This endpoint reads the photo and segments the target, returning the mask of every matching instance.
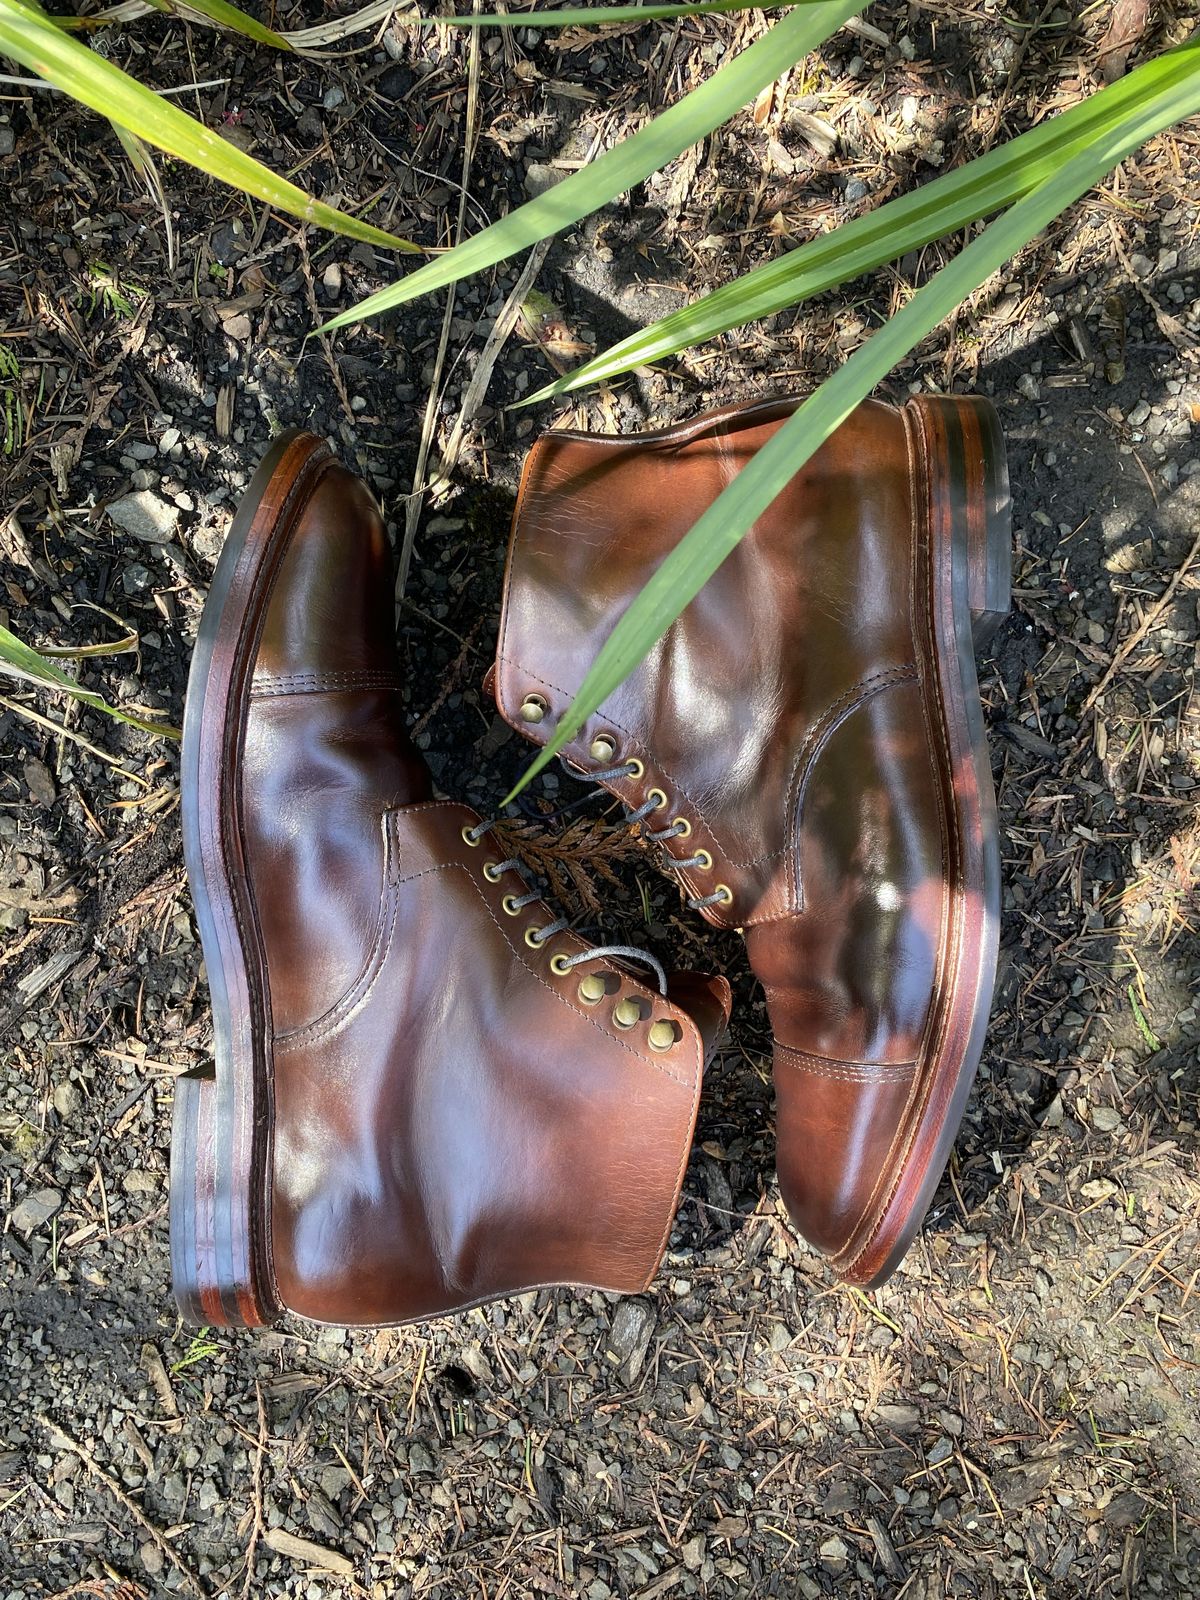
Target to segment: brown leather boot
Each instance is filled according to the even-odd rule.
[[[675,999],[641,983],[609,950],[590,949],[553,917],[471,810],[432,798],[429,775],[403,729],[387,537],[371,496],[312,435],[283,436],[262,462],[232,525],[201,621],[186,701],[182,788],[186,860],[212,993],[215,1067],[177,1080],[171,1163],[171,1274],[182,1315],[201,1324],[269,1322],[284,1307],[325,1322],[378,1325],[426,1316],[561,1281],[640,1291],[652,1277],[668,1237],[690,1144],[706,1047],[728,1016],[725,980],[681,980]]]
[[[980,1055],[994,978],[998,922],[998,852],[993,792],[972,645],[1008,610],[1011,533],[1004,447],[994,410],[985,400],[920,398],[901,408],[865,403],[814,456],[728,558],[652,653],[564,751],[568,763],[624,800],[710,923],[744,929],[751,966],[763,984],[774,1033],[779,1173],[783,1196],[799,1229],[849,1282],[878,1284],[895,1268],[918,1229],[946,1162]],[[713,413],[687,425],[628,439],[555,431],[541,438],[526,465],[511,542],[494,689],[503,718],[538,744],[546,744],[613,625],[662,560],[798,403],[777,401]]]

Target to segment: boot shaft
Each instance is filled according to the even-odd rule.
[[[792,912],[803,900],[796,869],[796,821],[812,756],[829,738],[849,709],[916,676],[912,633],[913,453],[912,426],[903,412],[869,401],[831,437],[754,525],[646,659],[566,748],[566,758],[585,773],[636,756],[647,768],[643,783],[628,793],[632,804],[655,787],[667,797],[662,818],[683,818],[692,830],[673,855],[713,854],[713,872],[683,876],[698,896],[727,883],[732,901],[704,910],[715,924],[741,926]],[[797,402],[771,402],[705,417],[690,426],[624,439],[555,431],[544,436],[528,459],[514,526],[495,680],[496,701],[506,720],[540,744],[547,740],[613,625],[668,553],[788,416]],[[531,695],[545,711],[535,726],[522,713]]]

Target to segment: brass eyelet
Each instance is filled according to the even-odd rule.
[[[598,735],[591,743],[589,753],[592,759],[598,763],[605,766],[611,765],[616,755],[616,741],[608,735]]]
[[[732,890],[725,883],[718,884],[714,892],[720,897],[718,903],[726,905],[732,904],[734,898]]]
[[[694,863],[695,869],[706,871],[711,869],[713,865],[713,861],[711,855],[705,849],[701,849],[696,852]]]
[[[551,969],[556,975],[563,976],[567,975],[571,970],[570,958],[560,953],[553,956],[550,962]]]
[[[654,800],[653,810],[660,810],[668,805],[668,798],[664,791],[660,788],[655,787],[650,789],[647,797],[647,801]]]
[[[549,709],[549,705],[545,698],[539,694],[531,693],[525,696],[519,710],[519,715],[524,722],[531,724],[537,724],[541,722]]]
[[[595,973],[591,973],[584,976],[579,985],[578,994],[582,1003],[589,1006],[597,1005],[605,996],[607,992],[607,986],[602,975]]]
[[[619,1000],[614,1008],[612,1018],[614,1026],[623,1031],[633,1028],[641,1019],[641,1009],[639,1003],[629,995]]]
[[[690,837],[693,831],[692,825],[688,819],[684,817],[673,818],[671,826],[675,829],[674,837],[680,839],[686,839]]]
[[[472,837],[473,832],[473,828],[464,825],[461,831],[461,836],[463,840],[469,847],[474,848],[478,847],[482,842],[482,836]]]
[[[527,945],[533,949],[540,949],[544,941],[540,936],[541,929],[531,928],[527,928],[524,934],[524,938]]]
[[[517,897],[513,895],[509,894],[504,896],[502,903],[502,908],[506,914],[512,917],[518,916],[523,908],[516,904]]]
[[[494,883],[498,881],[502,875],[499,869],[499,864],[494,861],[488,861],[483,866],[482,870],[485,877],[488,881]]]
[[[648,1044],[652,1050],[660,1053],[670,1050],[679,1040],[681,1034],[675,1023],[668,1019],[660,1019],[652,1024],[648,1031]]]
[[[625,763],[628,778],[632,780],[639,780],[644,776],[645,768],[643,762],[637,758],[629,758]]]

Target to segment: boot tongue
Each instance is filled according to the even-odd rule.
[[[701,1036],[705,1068],[709,1064],[715,1048],[729,1021],[732,999],[730,986],[724,976],[699,974],[690,972],[673,972],[668,975],[668,997],[671,1002],[690,1016]]]

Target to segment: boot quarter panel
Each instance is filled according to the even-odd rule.
[[[454,822],[472,814],[436,804],[393,813],[388,922],[382,958],[353,1006],[276,1054],[276,1140],[273,1191],[275,1269],[284,1303],[316,1320],[399,1322],[533,1286],[570,1280],[638,1291],[654,1270],[682,1176],[681,1159],[699,1091],[700,1056],[694,1037],[660,1060],[629,1044],[544,972],[546,957],[529,952],[483,886],[475,861],[465,861]],[[502,937],[479,937],[481,911]]]

